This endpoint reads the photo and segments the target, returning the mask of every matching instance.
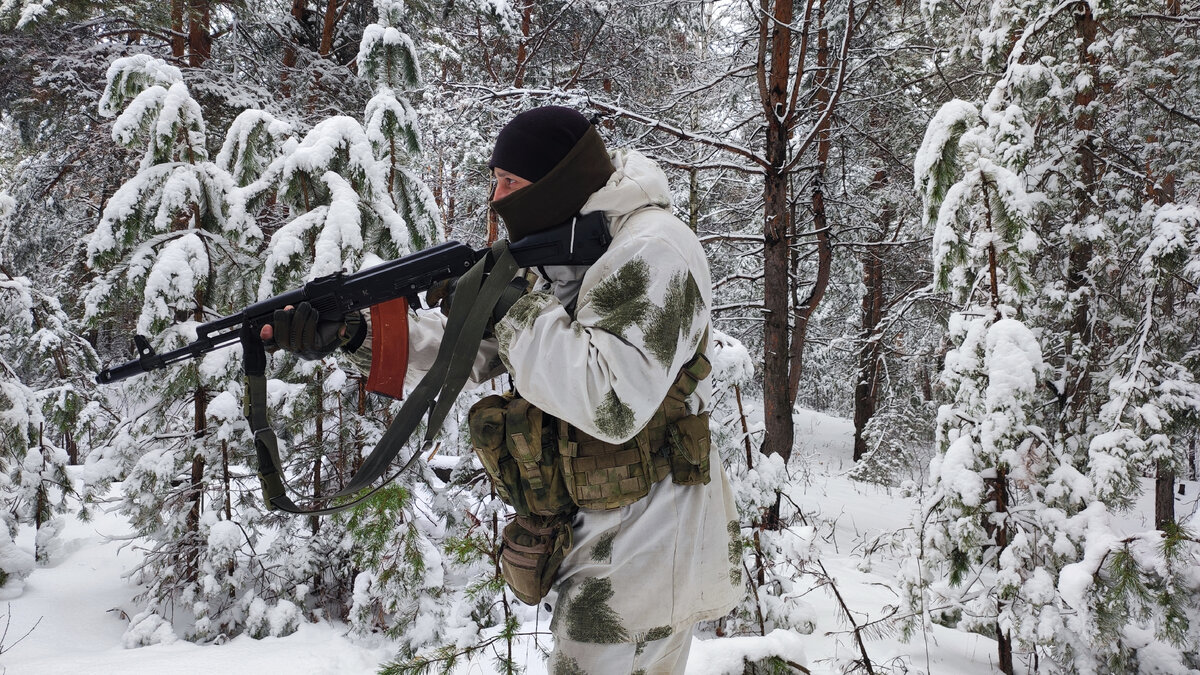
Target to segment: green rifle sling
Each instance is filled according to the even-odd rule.
[[[454,299],[437,356],[433,365],[404,402],[393,421],[375,448],[343,489],[323,499],[335,499],[355,494],[370,486],[383,475],[428,412],[425,446],[431,444],[469,376],[493,310],[518,268],[505,240],[501,240],[457,282]],[[243,329],[241,336],[247,377],[247,396],[246,415],[254,435],[264,496],[270,508],[296,514],[327,515],[358,505],[413,465],[423,451],[416,450],[399,470],[369,492],[350,502],[324,508],[301,508],[286,495],[276,437],[267,420],[266,403],[265,354],[261,339],[249,329]]]

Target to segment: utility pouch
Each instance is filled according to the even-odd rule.
[[[558,445],[562,460],[565,485],[575,503],[584,508],[599,510],[619,508],[633,503],[647,495],[652,485],[666,476],[670,470],[665,456],[651,451],[655,444],[650,430],[644,429],[632,439],[620,445],[606,443],[560,421]]]
[[[709,425],[709,413],[698,415],[689,415],[678,420],[669,427],[671,472],[673,481],[681,485],[706,485],[710,479],[710,453],[711,441]]]
[[[535,514],[545,516],[574,511],[575,506],[564,482],[562,465],[557,456],[558,452],[554,425],[557,421],[523,398],[514,398],[508,402],[505,411],[505,443],[509,456],[514,460],[520,475],[522,496],[525,502],[525,513],[513,503],[519,515]]]
[[[523,399],[492,395],[479,400],[468,412],[468,423],[472,444],[499,496],[521,516],[540,515],[546,516],[574,511],[575,507],[563,481],[562,467],[557,457],[557,445],[554,429],[556,421]]]
[[[573,545],[573,539],[570,513],[556,516],[516,516],[503,530],[500,556],[502,577],[518,599],[530,605],[536,605],[550,590],[564,557]]]
[[[510,399],[497,395],[489,395],[472,406],[468,414],[468,425],[472,445],[494,487],[502,500],[517,509],[519,513],[529,514],[528,508],[522,509],[518,504],[524,504],[519,469],[508,451],[505,434],[506,422],[505,409]]]

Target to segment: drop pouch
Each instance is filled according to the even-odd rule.
[[[564,557],[574,544],[571,525],[572,514],[544,516],[534,514],[526,516],[517,515],[503,530],[500,555],[502,576],[516,597],[526,604],[535,605],[550,591]]]

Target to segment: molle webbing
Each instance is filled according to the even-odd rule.
[[[602,510],[623,507],[646,495],[652,485],[671,475],[678,485],[706,484],[709,479],[709,443],[708,414],[692,415],[687,409],[686,398],[695,391],[697,384],[711,372],[711,365],[701,353],[684,367],[649,423],[633,438],[621,444],[611,444],[595,438],[561,420],[555,419],[518,397],[490,395],[477,403],[468,414],[472,443],[499,495],[521,515],[550,515],[571,511],[577,507]]]
[[[706,484],[709,480],[708,437],[708,415],[694,416],[687,409],[686,398],[694,392],[699,382],[711,373],[711,366],[704,354],[699,354],[682,368],[666,397],[645,427],[633,438],[621,444],[605,443],[559,420],[559,446],[567,488],[575,503],[584,508],[611,509],[631,504],[647,494],[652,485],[671,475],[678,485]]]

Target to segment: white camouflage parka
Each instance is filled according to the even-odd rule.
[[[598,262],[587,268],[550,267],[538,270],[539,281],[496,326],[497,345],[483,350],[476,362],[476,379],[493,376],[496,351],[520,395],[544,411],[603,441],[621,444],[647,424],[685,364],[693,358],[710,332],[711,281],[705,253],[695,234],[671,214],[667,177],[656,164],[635,151],[611,153],[615,171],[603,188],[592,194],[580,212],[604,211],[614,240]],[[667,477],[636,503],[609,511],[581,510],[574,524],[575,544],[564,561],[555,589],[553,632],[580,643],[645,642],[729,612],[743,595],[740,553],[730,537],[738,532],[738,520],[730,486],[714,445],[711,460],[711,480],[707,485],[678,486]],[[432,363],[445,319],[431,311],[410,321],[410,373],[418,375]],[[688,401],[693,413],[704,412],[712,398],[711,380],[704,380]]]

